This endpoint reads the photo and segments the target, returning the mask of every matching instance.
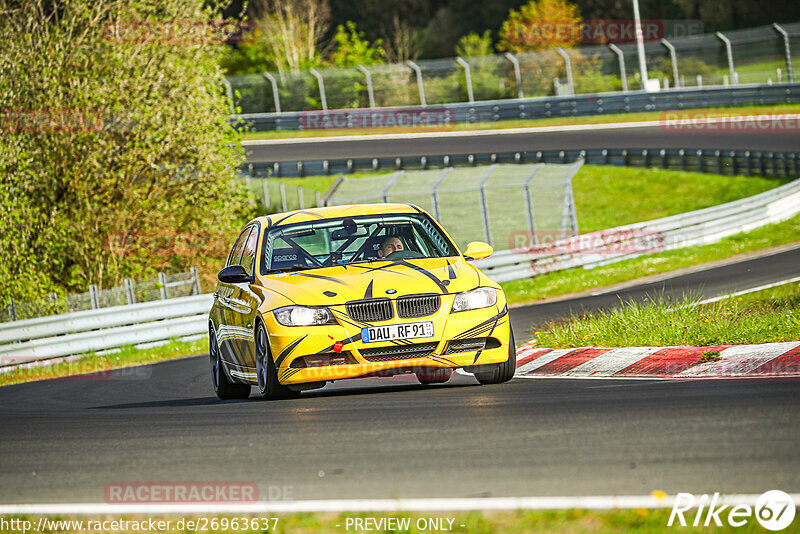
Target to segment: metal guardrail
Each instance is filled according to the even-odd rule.
[[[0,334],[0,367],[26,362],[115,348],[149,342],[168,340],[172,338],[207,333],[207,315],[214,301],[211,293],[167,300],[97,309],[5,323]]]
[[[800,213],[800,179],[754,196],[696,211],[646,222],[638,223],[567,238],[521,250],[513,250],[497,252],[489,258],[474,263],[498,283],[576,267],[591,268],[657,252],[690,246],[708,244],[738,233],[752,230],[765,225],[780,222]]]
[[[308,117],[313,116],[315,123],[343,124],[345,129],[350,124],[363,124],[365,117],[381,114],[385,117],[393,114],[433,112],[446,112],[451,124],[460,123],[474,124],[510,120],[581,116],[714,107],[727,107],[751,105],[774,105],[800,102],[800,83],[777,83],[769,85],[750,84],[737,86],[670,89],[655,93],[640,91],[588,94],[568,96],[525,98],[444,104],[433,106],[410,106],[401,108],[345,109],[325,111],[308,111],[273,113],[258,113],[233,115],[231,120],[252,131],[291,130],[307,129]]]
[[[721,174],[770,176],[777,177],[800,177],[800,152],[691,149],[607,149],[528,151],[500,153],[476,153],[441,155],[426,155],[353,159],[310,160],[293,162],[250,163],[245,170],[253,177],[286,177],[405,170],[457,167],[503,163],[571,163],[581,159],[585,159],[585,164],[627,166],[670,169]]]

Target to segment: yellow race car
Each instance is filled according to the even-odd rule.
[[[472,242],[462,254],[444,229],[426,211],[409,204],[368,204],[305,209],[250,220],[233,245],[225,266],[220,273],[209,320],[210,354],[213,386],[219,399],[246,398],[255,384],[261,397],[268,399],[297,397],[303,390],[319,388],[334,380],[412,373],[424,384],[447,382],[456,368],[464,368],[484,384],[506,382],[514,376],[516,358],[507,305],[502,288],[468,261],[488,257],[494,250],[486,243]]]

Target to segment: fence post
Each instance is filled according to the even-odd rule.
[[[728,63],[730,78],[730,82],[732,85],[737,83],[736,82],[734,64],[731,42],[727,37],[720,32],[716,32],[716,36],[723,42],[726,48],[727,59]]]
[[[288,210],[285,187],[285,183],[281,182],[279,187],[280,189],[281,201],[282,211],[284,212],[288,211]]]
[[[791,50],[790,41],[788,33],[777,23],[773,23],[773,28],[782,35],[784,43],[785,58],[788,81],[789,83],[793,83],[793,69],[791,55]]]
[[[297,191],[299,206],[300,210],[305,208],[304,203],[304,196],[302,187],[297,187]]]
[[[15,300],[11,297],[10,302],[10,303],[8,307],[11,320],[13,321],[17,320],[17,313],[16,309]]]
[[[571,64],[571,60],[569,55],[562,47],[557,47],[556,50],[562,57],[564,59],[567,77],[567,81],[571,95],[575,95],[573,76]]]
[[[515,79],[516,81],[518,98],[522,99],[524,96],[521,78],[520,68],[518,59],[510,53],[506,52],[503,56],[512,63],[514,69]]]
[[[404,174],[404,170],[399,170],[394,173],[385,186],[382,191],[382,198],[384,203],[389,203],[388,196],[390,190],[400,178]]]
[[[480,189],[479,188],[484,229],[486,242],[491,246],[492,244],[490,225],[488,209],[488,204],[486,199],[485,188],[487,183],[491,176],[497,168],[497,164],[493,164],[489,168],[482,179],[479,185]]]
[[[666,39],[662,38],[661,43],[669,52],[672,65],[673,76],[674,80],[674,84],[673,84],[675,88],[680,88],[681,84],[680,83],[676,53],[674,46]]]
[[[455,61],[464,69],[467,89],[468,99],[470,103],[474,102],[474,97],[472,83],[470,65],[461,57],[456,57]]]
[[[321,99],[322,108],[325,112],[328,109],[325,90],[324,81],[322,75],[314,68],[310,68],[309,72],[317,79],[319,91]]]
[[[408,59],[407,64],[414,71],[416,75],[421,107],[422,106],[427,106],[426,102],[423,82],[421,68],[414,62]]]
[[[277,81],[272,74],[266,72],[262,75],[270,82],[272,89],[273,93],[273,97],[276,113],[282,113],[281,108],[279,95]]]
[[[90,302],[93,309],[97,309],[100,307],[99,302],[98,289],[96,285],[92,284],[89,286]]]
[[[542,168],[543,164],[536,164],[529,176],[525,180],[523,188],[525,196],[525,204],[528,217],[528,223],[529,231],[531,236],[530,245],[538,244],[538,239],[535,232],[535,225],[533,208],[530,196],[530,183],[539,170]]]
[[[621,49],[612,43],[608,45],[611,50],[616,54],[618,58],[620,74],[622,85],[622,91],[627,93],[628,89],[627,79],[624,55]]]
[[[268,181],[267,183],[268,178],[264,177],[262,184],[263,198],[264,208],[268,211],[271,205],[269,195]]]
[[[700,173],[705,173],[703,149],[699,149],[697,150],[698,164],[698,168]]]
[[[322,205],[321,199],[321,195],[319,191],[317,191],[315,192],[316,200],[316,207],[321,207]]]
[[[201,286],[200,282],[199,273],[197,267],[193,266],[190,270],[192,276],[193,286],[194,292],[191,294],[201,295]]]
[[[165,273],[159,271],[158,276],[158,280],[160,287],[161,300],[165,300],[168,299],[168,294],[166,277]]]
[[[439,175],[433,185],[431,190],[433,211],[435,219],[440,220],[440,210],[438,193],[438,189],[441,184],[447,176],[453,169],[452,167],[445,167]]]
[[[337,178],[330,188],[325,194],[322,198],[322,205],[327,207],[328,202],[344,180],[345,180],[344,176],[340,173]]]
[[[370,108],[375,108],[376,106],[374,96],[374,90],[372,81],[371,74],[364,66],[359,64],[356,67],[360,72],[364,74],[366,80],[369,100]]]
[[[126,294],[127,299],[127,303],[130,305],[136,303],[134,287],[133,281],[129,277],[124,280],[124,286]]]

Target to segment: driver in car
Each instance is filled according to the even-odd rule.
[[[395,252],[404,250],[404,246],[402,242],[398,237],[394,236],[389,236],[383,240],[377,254],[379,258],[384,258]]]

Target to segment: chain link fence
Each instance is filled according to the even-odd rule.
[[[269,73],[227,77],[235,93],[235,104],[244,114],[257,113],[428,105],[560,95],[599,93],[641,89],[636,43],[584,46],[561,52],[553,49],[536,52],[460,58],[421,60],[407,64],[388,64],[341,68],[330,68],[292,73]],[[645,43],[646,59],[649,77],[656,79],[666,88],[758,83],[763,84],[790,80],[787,67],[800,68],[800,22],[710,34],[693,35]],[[730,41],[730,55],[726,43]]]
[[[471,241],[486,241],[497,250],[517,248],[546,239],[559,238],[577,234],[578,226],[572,189],[572,178],[584,163],[581,159],[569,164],[498,164],[470,167],[447,167],[443,169],[408,171],[401,170],[392,174],[354,179],[340,176],[324,198],[326,205],[335,205],[376,202],[403,202],[415,204],[432,214],[441,222],[462,249]]]
[[[99,289],[94,285],[90,285],[88,292],[63,296],[54,293],[37,300],[18,302],[12,299],[6,302],[0,313],[0,322],[6,322],[93,309],[175,298],[201,294],[200,280],[197,268],[192,267],[191,271],[171,274],[159,273],[157,278],[138,282],[126,278],[123,285],[107,289]]]

